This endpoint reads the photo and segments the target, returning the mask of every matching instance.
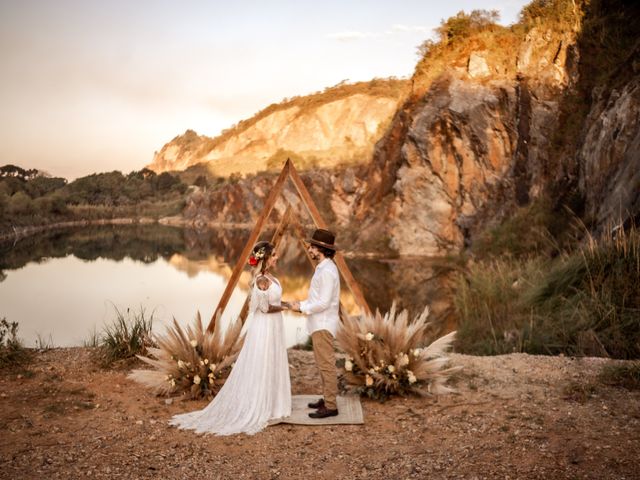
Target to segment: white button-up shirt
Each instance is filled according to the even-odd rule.
[[[338,270],[336,264],[330,259],[326,258],[317,265],[311,281],[308,298],[300,303],[300,309],[304,314],[308,315],[307,322],[307,330],[310,335],[319,330],[327,330],[335,337],[338,328],[339,320],[340,290],[340,279]]]

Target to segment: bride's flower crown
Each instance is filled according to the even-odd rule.
[[[261,248],[251,254],[249,258],[249,265],[252,266],[257,266],[259,262],[259,261],[263,259],[266,253],[266,251],[265,247],[261,247]]]

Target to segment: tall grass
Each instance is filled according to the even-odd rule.
[[[132,358],[139,354],[145,354],[148,348],[154,345],[151,334],[153,319],[153,312],[149,316],[142,306],[138,312],[131,311],[128,307],[125,313],[121,312],[117,307],[114,307],[116,315],[115,321],[105,327],[99,342],[100,346],[100,355],[102,362],[105,366],[110,365],[117,361]]]
[[[9,367],[13,367],[21,364],[29,358],[29,351],[25,348],[23,346],[17,335],[17,333],[19,326],[17,322],[8,322],[5,317],[0,320],[0,368]]]
[[[612,386],[620,387],[629,390],[640,390],[640,361],[633,362],[623,365],[608,365],[604,367],[598,376],[598,379],[603,383]]]
[[[521,302],[522,290],[530,288],[533,283],[540,282],[544,274],[545,261],[541,259],[521,260],[508,258],[471,264],[466,272],[458,274],[457,285],[455,292],[454,303],[458,316],[458,336],[455,348],[460,352],[481,355],[490,355],[524,351],[538,350],[539,345],[533,346],[532,341],[538,341],[537,328],[535,340],[532,334],[534,327],[532,313]]]
[[[101,337],[99,333],[95,327],[93,329],[89,331],[88,338],[83,342],[83,346],[86,348],[96,348],[100,346],[100,343]]]
[[[54,348],[54,344],[53,339],[51,333],[47,338],[43,336],[39,333],[37,333],[35,344],[36,349],[41,352],[45,352],[50,350]]]
[[[471,265],[465,274],[459,276],[455,303],[459,318],[458,350],[465,353],[484,354],[497,354],[515,351],[542,354],[595,355],[626,359],[640,358],[640,233],[634,226],[627,231],[621,231],[597,239],[589,237],[583,246],[550,260],[543,256],[526,259],[504,259],[484,261]]]

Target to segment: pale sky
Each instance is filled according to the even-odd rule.
[[[282,98],[313,93],[347,79],[352,82],[392,76],[409,77],[417,62],[416,47],[432,35],[432,29],[445,19],[461,10],[499,9],[503,25],[513,23],[526,0],[454,0],[444,1],[366,0],[276,0],[268,1],[126,0],[0,0],[0,166],[9,163],[42,170],[70,179],[96,172],[120,170],[125,173],[142,168],[164,144],[188,128],[210,137]]]

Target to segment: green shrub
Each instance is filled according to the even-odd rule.
[[[523,8],[520,14],[520,22],[526,25],[533,25],[540,21],[553,22],[561,24],[565,24],[571,22],[575,15],[574,11],[577,7],[575,0],[534,0]],[[578,0],[578,4],[583,3]]]
[[[601,382],[607,385],[621,387],[630,390],[640,390],[640,362],[633,362],[628,364],[618,365],[608,365],[603,368],[598,377]]]
[[[602,353],[617,358],[640,358],[640,232],[633,227],[629,232],[620,231],[615,237],[605,236],[596,241],[591,238],[586,246],[559,260],[548,273],[543,282],[533,287],[524,298],[525,303],[560,321],[566,318],[573,318],[572,324],[564,325],[563,334],[566,343],[578,347],[576,353]],[[582,345],[585,341],[594,345]]]
[[[105,366],[110,365],[117,361],[130,359],[138,355],[146,354],[147,348],[154,345],[151,335],[153,316],[153,312],[149,317],[142,306],[138,312],[133,312],[128,308],[125,314],[119,311],[118,307],[114,307],[116,315],[116,317],[112,324],[105,326],[103,333],[100,339],[100,350],[102,362]]]
[[[496,10],[486,11],[488,10],[473,10],[469,15],[462,11],[458,12],[456,15],[442,21],[440,26],[435,30],[440,40],[445,43],[449,43],[458,39],[468,37],[473,34],[489,28],[496,25],[496,23],[499,19],[499,12]]]
[[[10,214],[17,215],[29,215],[33,214],[35,210],[33,201],[25,192],[19,191],[11,196],[8,203],[8,210]]]
[[[571,198],[571,207],[561,203],[555,206],[549,198],[544,197],[536,199],[528,205],[520,207],[501,223],[490,227],[477,236],[471,249],[478,258],[497,258],[503,256],[518,258],[524,258],[539,255],[549,256],[562,250],[568,245],[575,244],[582,233],[584,229],[576,219],[570,208],[577,208],[576,201]]]
[[[539,282],[548,263],[539,257],[525,260],[507,258],[499,260],[485,261],[470,264],[465,271],[458,274],[454,303],[458,317],[458,337],[456,343],[456,350],[465,353],[481,355],[490,355],[524,351],[540,350],[540,344],[545,342],[533,321],[533,314],[521,302],[522,290],[533,282]]]
[[[305,342],[302,342],[295,345],[291,347],[292,349],[297,350],[308,351],[312,351],[313,349],[313,345],[311,336],[309,336],[306,340]]]
[[[0,367],[7,367],[19,365],[29,358],[29,354],[28,350],[24,348],[17,335],[17,333],[19,326],[17,322],[8,322],[5,317],[0,320]]]
[[[627,359],[640,358],[640,232],[634,227],[626,232],[621,231],[615,236],[604,236],[598,240],[591,239],[582,247],[558,257],[551,261],[541,255],[527,259],[504,259],[493,261],[483,261],[470,265],[465,273],[459,275],[455,303],[459,319],[458,350],[464,353],[494,354],[518,351],[541,354],[596,355]]]

